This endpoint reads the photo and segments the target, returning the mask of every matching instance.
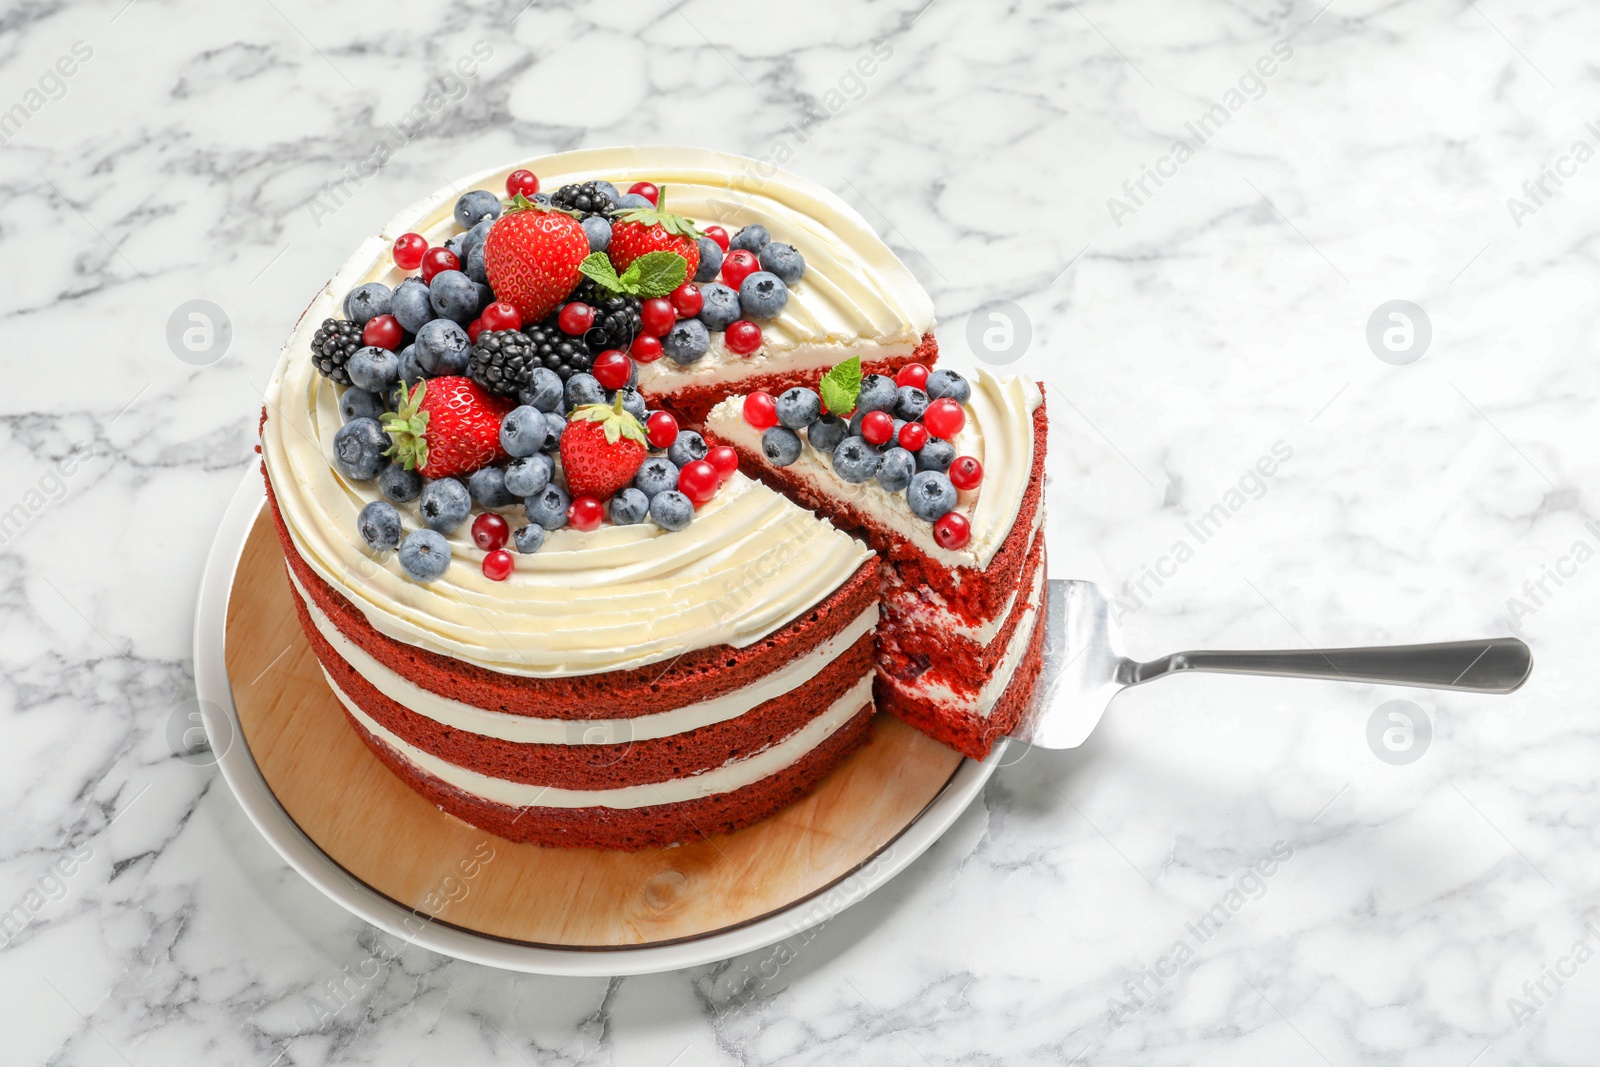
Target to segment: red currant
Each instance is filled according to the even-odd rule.
[[[365,325],[362,335],[363,344],[393,350],[398,348],[403,336],[403,331],[397,319],[393,315],[386,314],[373,317]]]
[[[738,468],[738,454],[732,447],[721,445],[710,449],[705,458],[717,469],[720,480],[725,482]]]
[[[594,358],[590,372],[604,389],[617,390],[625,387],[632,372],[632,362],[625,353],[617,349],[610,349],[600,353]]]
[[[729,350],[741,355],[748,355],[760,348],[762,341],[762,332],[759,324],[746,320],[740,320],[729,324],[724,335],[724,343]]]
[[[930,372],[926,365],[918,363],[909,363],[898,372],[895,379],[897,386],[910,386],[920,389],[925,389]]]
[[[486,330],[499,331],[521,329],[521,315],[512,304],[502,301],[496,301],[485,307],[480,317]]]
[[[887,411],[875,411],[865,414],[860,424],[860,435],[872,445],[881,446],[888,443],[894,433],[893,418]]]
[[[966,516],[954,511],[945,514],[934,523],[933,533],[936,541],[946,550],[956,550],[965,546],[970,539],[970,524]]]
[[[392,251],[393,259],[397,267],[405,271],[412,271],[420,266],[424,254],[428,249],[428,241],[417,233],[405,233],[395,240]]]
[[[567,513],[568,525],[581,532],[588,532],[600,527],[604,514],[603,504],[593,496],[579,496],[571,501]]]
[[[581,336],[591,328],[594,320],[594,309],[590,305],[575,301],[563,305],[558,316],[558,325],[564,333],[575,336]]]
[[[659,201],[659,190],[654,184],[647,182],[636,182],[627,190],[631,194],[638,194],[650,201],[652,205],[657,205]]]
[[[662,296],[645,300],[640,309],[643,331],[654,337],[663,336],[671,330],[677,321],[677,315],[670,301]]]
[[[663,411],[656,411],[649,414],[646,423],[646,434],[649,445],[658,449],[668,449],[676,440],[679,430],[677,420],[670,413]]]
[[[760,269],[759,262],[754,253],[744,249],[739,249],[728,253],[721,268],[721,274],[726,284],[737,291],[748,276]]]
[[[481,316],[475,319],[467,326],[466,331],[469,337],[469,341],[475,344],[479,336],[486,328]]]
[[[668,298],[679,318],[692,318],[699,314],[703,306],[703,298],[697,285],[691,282],[686,282],[670,293]]]
[[[508,196],[514,196],[520,193],[525,197],[530,197],[539,192],[540,186],[537,176],[531,171],[524,169],[519,169],[511,173],[506,180],[506,189]]]
[[[679,473],[677,487],[691,502],[698,506],[707,502],[714,496],[721,482],[720,476],[716,467],[703,459],[691,462],[683,467]]]
[[[730,238],[727,232],[723,227],[714,224],[703,227],[703,233],[717,243],[724,253],[729,249]]]
[[[458,257],[448,249],[442,246],[427,249],[421,260],[421,274],[424,282],[431,283],[433,277],[444,270],[460,270],[460,263]]]
[[[508,521],[496,512],[485,512],[478,515],[474,521],[471,530],[474,542],[481,550],[490,551],[502,548],[506,543],[510,533]]]
[[[661,342],[657,337],[642,333],[630,344],[629,354],[637,363],[649,363],[658,360],[663,354]]]
[[[961,456],[954,460],[947,473],[952,484],[959,490],[969,490],[976,489],[983,479],[983,465],[973,456]]]
[[[742,412],[745,421],[754,428],[763,431],[778,424],[775,399],[768,393],[759,391],[749,394],[744,400]]]
[[[927,443],[929,436],[927,429],[921,423],[907,422],[902,426],[898,439],[898,446],[913,452],[920,450]]]
[[[514,559],[510,552],[501,549],[488,552],[482,563],[482,571],[484,576],[494,581],[504,581],[510,576],[514,569]]]
[[[941,398],[930,403],[924,413],[922,421],[930,433],[945,440],[951,440],[965,425],[965,413],[960,404],[950,398]]]

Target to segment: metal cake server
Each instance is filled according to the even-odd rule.
[[[1127,688],[1183,671],[1193,671],[1361,682],[1501,694],[1513,692],[1525,682],[1532,670],[1532,651],[1522,640],[1506,637],[1428,644],[1332,649],[1180,652],[1143,663],[1126,657],[1109,595],[1093,581],[1051,580],[1047,584],[1047,628],[1043,668],[1030,707],[1010,736],[1040,748],[1071,749],[1084,743],[1115,696]]]

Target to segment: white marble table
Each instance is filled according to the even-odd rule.
[[[1600,923],[1594,927],[1600,714],[1584,672],[1597,636],[1596,275],[1600,126],[1593,5],[1294,3],[883,4],[617,4],[215,4],[115,0],[12,7],[1,22],[6,343],[0,479],[0,907],[12,910],[0,957],[0,1060],[21,1064],[1057,1064],[1593,1064],[1600,1041]],[[1013,300],[1031,320],[1031,345],[1016,366],[1051,382],[1050,572],[1122,586],[1132,650],[1402,642],[1519,631],[1537,650],[1534,680],[1509,699],[1195,676],[1127,694],[1081,751],[1030,755],[1003,771],[944,841],[882,892],[790,946],[690,972],[608,981],[513,976],[409,949],[381,967],[382,937],[320,897],[257,838],[214,771],[175,758],[167,727],[192,691],[189,645],[199,567],[224,503],[252,459],[256,410],[278,346],[316,287],[393,209],[465,172],[557,148],[657,140],[785,157],[859,206],[935,294],[948,358],[968,361],[967,317],[988,299]],[[167,343],[168,319],[189,300],[211,300],[232,323],[226,351],[185,363]],[[1392,299],[1423,308],[1432,340],[1414,363],[1368,347],[1367,320]],[[1405,762],[1368,740],[1369,719],[1392,698],[1426,716]]]

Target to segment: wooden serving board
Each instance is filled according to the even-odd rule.
[[[662,850],[630,853],[548,848],[505,841],[445,814],[390,773],[358,738],[326,683],[298,624],[280,545],[264,508],[244,548],[230,591],[225,638],[227,669],[244,741],[279,803],[304,833],[347,873],[417,915],[481,934],[533,945],[569,948],[629,947],[693,939],[757,920],[821,893],[866,863],[918,818],[958,769],[963,758],[887,715],[878,716],[874,739],[827,778],[812,796],[761,824],[734,833]]]

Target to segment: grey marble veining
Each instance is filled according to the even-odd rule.
[[[1020,1064],[1593,1064],[1600,1041],[1596,836],[1600,717],[1590,681],[1600,546],[1595,486],[1599,102],[1592,51],[1600,14],[1583,3],[924,3],[310,4],[114,1],[15,5],[0,15],[0,307],[7,343],[0,477],[0,907],[13,916],[0,945],[0,1060],[21,1064]],[[1118,588],[1130,650],[1420,641],[1516,630],[1536,648],[1534,680],[1509,699],[1248,679],[1186,677],[1124,695],[1082,750],[1020,755],[936,847],[885,888],[807,936],[718,966],[636,979],[563,980],[501,973],[399,946],[322,898],[259,839],[214,771],[174,756],[170,726],[193,693],[190,645],[199,568],[224,504],[252,459],[256,411],[279,345],[313,292],[394,209],[464,173],[564,147],[687,142],[784,161],[857,205],[935,295],[945,358],[970,363],[968,317],[991,299],[1020,306],[1033,338],[1015,367],[1050,384],[1050,570]],[[1392,299],[1424,309],[1432,341],[1415,363],[1384,362],[1367,343],[1368,318]],[[184,362],[167,343],[169,317],[191,299],[222,307],[232,336],[220,358]],[[1409,764],[1379,760],[1368,721],[1395,698],[1426,716],[1427,749]]]

